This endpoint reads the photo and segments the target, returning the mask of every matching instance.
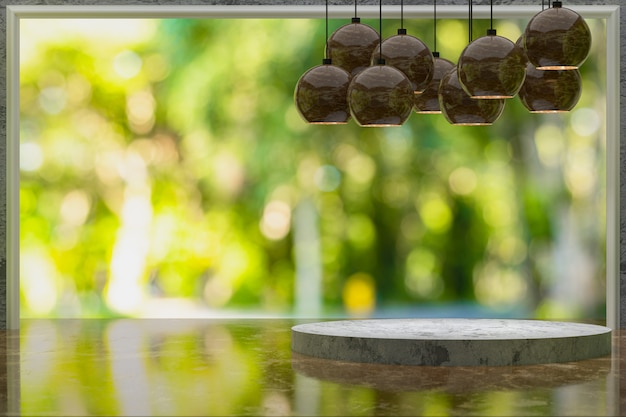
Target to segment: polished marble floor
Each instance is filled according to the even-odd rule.
[[[626,330],[613,333],[613,355],[571,363],[509,367],[422,367],[363,364],[331,361],[301,356],[291,352],[291,326],[305,321],[277,319],[205,320],[166,319],[125,320],[23,320],[21,331],[0,332],[0,355],[4,377],[0,379],[0,414],[32,416],[230,416],[462,416],[466,415],[585,416],[626,415]]]

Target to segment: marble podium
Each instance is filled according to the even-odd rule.
[[[406,365],[437,366],[491,366],[528,365],[575,361],[608,355],[611,351],[611,329],[603,326],[577,323],[531,320],[490,319],[370,319],[366,320],[345,320],[302,324],[292,327],[292,350],[299,354],[327,359],[355,362]]]

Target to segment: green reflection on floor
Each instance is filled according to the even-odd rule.
[[[613,413],[607,400],[612,379],[610,357],[572,363],[522,367],[439,368],[362,364],[328,361],[292,354],[290,328],[296,320],[196,320],[173,319],[165,320],[22,320],[20,359],[21,367],[21,413],[25,415],[220,415],[507,415],[605,415]]]

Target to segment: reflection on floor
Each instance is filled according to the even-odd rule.
[[[5,377],[0,380],[1,414],[62,416],[82,415],[133,416],[164,415],[229,416],[293,415],[304,416],[327,415],[394,415],[503,415],[548,416],[583,415],[587,416],[622,415],[626,412],[626,377],[620,375],[619,369],[626,369],[626,331],[614,332],[613,356],[571,363],[513,367],[421,367],[378,365],[328,361],[293,354],[290,349],[290,326],[304,321],[275,319],[211,320],[158,319],[148,320],[23,320],[21,332],[0,332]]]

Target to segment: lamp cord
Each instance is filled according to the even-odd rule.
[[[472,42],[473,28],[472,29],[473,21],[473,0],[469,0],[469,20],[468,24],[469,38],[469,43],[471,43]]]
[[[493,29],[493,0],[491,0],[490,5],[490,29],[494,30]]]
[[[436,7],[437,3],[436,0],[434,0],[434,43],[434,51],[437,51],[436,43],[437,35],[437,11]]]
[[[382,0],[379,0],[379,62],[382,61]]]
[[[328,17],[328,0],[326,0],[325,5],[325,36],[326,41],[325,56],[328,60],[329,56],[328,39],[329,39],[328,32],[329,32],[328,23],[329,18]]]
[[[354,9],[355,10],[354,15],[355,19],[357,16],[357,0],[355,0]]]
[[[403,8],[403,0],[401,0],[401,25],[400,25],[402,29],[404,29],[404,25]]]

